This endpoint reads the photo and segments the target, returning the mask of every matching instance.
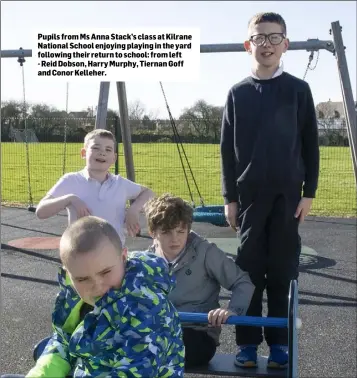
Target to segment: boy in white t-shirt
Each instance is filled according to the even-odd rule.
[[[130,236],[136,236],[140,230],[139,221],[139,214],[145,203],[155,195],[151,190],[118,175],[114,175],[109,172],[109,168],[115,161],[117,157],[115,150],[116,141],[114,136],[110,131],[102,129],[96,129],[87,134],[84,140],[84,146],[81,150],[81,157],[86,160],[86,166],[82,171],[68,173],[61,177],[58,181],[47,193],[37,206],[36,214],[39,219],[46,219],[57,214],[67,208],[68,216],[68,223],[72,224],[77,219],[85,216],[92,215],[105,219],[115,228],[119,235],[124,246],[125,244],[125,225]],[[134,200],[130,207],[126,211],[126,204],[128,200]]]

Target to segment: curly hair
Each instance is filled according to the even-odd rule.
[[[148,225],[149,232],[153,233],[159,229],[163,231],[168,231],[180,226],[187,227],[190,229],[193,221],[193,208],[184,200],[182,198],[166,193],[158,197],[153,198],[145,204],[144,209]]]

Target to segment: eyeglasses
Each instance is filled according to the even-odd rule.
[[[273,45],[277,45],[281,44],[285,37],[284,33],[273,33],[269,34],[259,34],[251,36],[249,40],[256,46],[261,46],[267,41],[267,37],[272,46]]]

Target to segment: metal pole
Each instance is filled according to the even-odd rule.
[[[309,39],[306,41],[302,41],[290,42],[288,50],[301,50],[312,51],[325,50],[333,52],[333,41],[321,41],[318,39]],[[236,43],[231,43],[227,44],[200,44],[200,53],[211,53],[234,52],[245,52],[244,44]]]
[[[32,57],[32,50],[30,49],[21,49],[16,50],[1,50],[1,58],[11,58],[28,57]]]
[[[289,50],[302,50],[311,51],[326,50],[332,52],[334,51],[333,41],[327,41],[316,39],[309,39],[306,41],[295,41],[290,42],[289,46]],[[212,53],[235,52],[245,52],[244,44],[240,43],[232,43],[226,44],[200,44],[200,53]],[[1,50],[1,58],[18,58],[19,56],[24,57],[32,57],[32,52],[31,48],[26,50]]]
[[[344,110],[348,131],[348,135],[354,171],[356,186],[357,188],[357,165],[356,148],[357,140],[356,136],[357,132],[356,125],[356,113],[354,100],[345,53],[345,49],[342,36],[342,28],[338,20],[335,22],[331,23],[332,28],[331,30],[333,37],[335,49],[335,55],[337,62],[338,69],[344,106]]]
[[[110,85],[110,82],[101,82],[100,85],[99,96],[97,110],[95,126],[95,129],[106,129],[106,122],[108,106],[108,101]]]
[[[116,141],[116,149],[117,157],[115,163],[115,174],[118,175],[119,173],[119,142],[120,144],[119,138],[120,134],[119,129],[119,118],[117,115],[115,118],[114,129]]]
[[[120,118],[120,122],[122,138],[126,168],[127,178],[135,183],[135,174],[133,158],[132,148],[130,127],[128,114],[127,99],[126,93],[125,82],[117,82],[117,91],[119,108]]]
[[[68,116],[68,107],[69,91],[69,84],[67,81],[66,86],[66,112]]]

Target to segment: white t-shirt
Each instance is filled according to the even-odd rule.
[[[126,204],[128,200],[135,199],[139,194],[142,186],[118,175],[114,175],[108,172],[108,179],[102,183],[90,177],[87,170],[84,169],[78,172],[68,173],[61,177],[59,181],[49,190],[47,194],[53,197],[59,197],[70,194],[76,195],[86,204],[92,215],[100,217],[109,222],[117,231],[121,239],[123,246],[125,245],[125,220]],[[78,218],[74,209],[71,205],[67,210],[69,224],[73,223]]]

